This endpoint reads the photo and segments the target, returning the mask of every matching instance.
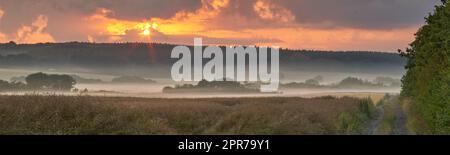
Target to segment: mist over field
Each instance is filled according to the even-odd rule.
[[[316,86],[331,86],[336,85],[344,79],[350,77],[358,78],[362,81],[377,83],[377,78],[388,78],[399,81],[404,72],[405,60],[395,53],[369,52],[360,51],[356,52],[337,52],[298,50],[280,49],[280,92],[275,94],[265,94],[219,93],[195,93],[173,94],[163,93],[163,87],[187,84],[194,84],[198,82],[174,82],[171,78],[170,72],[172,64],[178,59],[170,59],[171,50],[176,45],[164,44],[130,43],[112,44],[76,43],[37,44],[33,45],[0,44],[0,79],[7,81],[22,80],[29,74],[40,72],[51,74],[64,74],[76,76],[74,88],[81,90],[87,90],[83,94],[98,95],[144,97],[195,97],[229,97],[252,96],[302,96],[310,94],[356,92],[396,93],[400,93],[400,85],[389,87],[335,87],[331,88],[323,87],[319,88],[306,86],[298,87],[283,87],[283,84],[304,82],[315,77],[321,77]],[[152,80],[155,82],[136,81],[114,82],[113,79],[120,77],[130,77]],[[66,94],[78,94],[71,92],[59,92]],[[12,94],[20,92],[3,92],[2,93]],[[209,59],[203,59],[204,63]]]

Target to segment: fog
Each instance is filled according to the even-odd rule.
[[[81,91],[77,92],[20,92],[1,92],[1,94],[11,95],[32,94],[39,94],[43,95],[48,94],[75,95],[109,96],[132,97],[163,98],[200,98],[223,97],[261,97],[266,96],[289,97],[298,96],[302,97],[313,96],[319,96],[332,95],[338,93],[399,93],[401,89],[399,87],[356,89],[328,89],[324,88],[316,89],[307,89],[303,88],[295,89],[280,89],[278,93],[163,93],[162,91],[164,87],[185,84],[196,84],[197,82],[176,83],[169,78],[152,78],[152,76],[145,77],[156,81],[156,83],[110,83],[111,79],[122,75],[92,73],[86,72],[74,72],[47,70],[6,69],[0,69],[0,78],[6,81],[13,77],[22,76],[37,72],[42,72],[56,74],[73,74],[81,76],[84,78],[94,78],[103,80],[105,83],[78,83],[74,86]],[[286,71],[286,70],[280,72],[281,83],[296,82],[303,82],[316,76],[322,76],[324,80],[319,83],[325,85],[334,84],[347,77],[355,77],[370,81],[377,77],[391,77],[399,80],[403,74],[403,71],[396,72],[387,74],[382,71],[378,72],[359,73],[355,72],[323,72],[301,71]],[[80,92],[86,89],[88,92]],[[155,74],[159,73],[150,73]]]
[[[132,97],[159,98],[213,98],[218,97],[222,98],[247,97],[302,97],[335,95],[347,93],[383,93],[396,94],[400,93],[401,88],[381,88],[349,89],[307,89],[303,88],[297,89],[281,89],[276,93],[207,93],[209,92],[201,93],[163,93],[162,90],[165,87],[170,85],[164,84],[79,84],[75,86],[81,90],[85,88],[89,91],[84,95],[103,96],[109,96]],[[80,93],[67,93],[75,95]]]

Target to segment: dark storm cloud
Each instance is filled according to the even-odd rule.
[[[295,14],[297,23],[310,27],[320,27],[327,28],[346,27],[368,29],[389,29],[421,24],[424,22],[423,18],[427,13],[431,12],[436,4],[440,4],[440,0],[280,0],[279,4],[291,10]]]
[[[95,1],[94,4],[98,9],[98,7],[105,8],[109,9],[115,12],[115,17],[120,19],[139,20],[149,18],[151,17],[168,18],[172,16],[176,13],[180,11],[190,12],[196,9],[201,5],[200,1],[196,0],[113,0],[115,1],[107,0]]]
[[[98,8],[106,8],[115,11],[119,17],[128,18],[135,18],[137,19],[148,18],[152,16],[167,18],[182,10],[191,11],[199,7],[201,3],[197,0],[1,0],[0,4],[6,11],[40,13],[56,12],[61,13],[73,13],[90,14]]]

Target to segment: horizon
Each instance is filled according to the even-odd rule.
[[[73,43],[80,44],[112,44],[110,45],[119,44],[157,44],[161,45],[178,46],[185,46],[192,47],[195,45],[189,43],[183,44],[179,44],[164,42],[97,42],[77,41],[55,42],[50,42],[28,43],[17,43],[13,41],[8,41],[10,42],[0,42],[0,45],[6,45],[11,43],[12,42],[16,45],[30,45],[51,44],[69,44]],[[394,52],[386,51],[382,51],[360,50],[331,50],[309,49],[294,49],[283,47],[279,47],[280,51],[285,50],[291,52],[320,52],[341,53],[353,53],[351,52],[374,53],[393,54],[398,55],[398,51]],[[201,47],[214,46],[222,47],[231,46],[241,46],[245,47],[254,46],[258,48],[259,47],[263,47],[265,46],[249,45],[222,45],[206,44]]]

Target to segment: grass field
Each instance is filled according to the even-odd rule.
[[[365,124],[373,114],[372,100],[346,97],[339,98],[331,97],[302,98],[292,97],[231,98],[180,99],[159,99],[116,97],[68,96],[15,95],[17,96],[0,96],[0,134],[106,134],[278,134],[364,134]]]

